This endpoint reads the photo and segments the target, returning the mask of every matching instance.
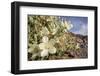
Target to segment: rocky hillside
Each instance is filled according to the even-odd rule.
[[[67,39],[67,40],[64,41],[67,43],[67,47],[65,49],[67,50],[63,51],[64,52],[60,55],[59,56],[60,52],[59,54],[49,56],[49,60],[56,59],[67,59],[80,58],[87,58],[88,56],[88,37],[86,36],[81,35],[72,33],[71,32],[69,33],[65,33],[65,35]],[[71,38],[68,38],[69,37]]]

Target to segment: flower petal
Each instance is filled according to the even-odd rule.
[[[56,42],[54,39],[50,39],[48,43],[52,45],[53,47]]]
[[[48,42],[48,37],[47,36],[43,36],[42,40],[43,42],[44,43]]]
[[[48,50],[50,54],[55,54],[56,52],[56,48],[54,47],[52,48],[51,48]]]
[[[48,54],[48,49],[43,49],[45,50],[41,51],[41,57],[43,57],[48,56],[49,52]]]
[[[40,43],[39,46],[40,49],[45,49],[45,43]]]

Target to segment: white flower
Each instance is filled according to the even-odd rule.
[[[29,48],[28,51],[30,53],[32,53],[34,49],[33,48]]]
[[[41,52],[41,57],[44,57],[49,55],[49,52],[51,54],[55,54],[56,52],[56,47],[55,49],[53,40],[49,40],[48,42],[48,37],[46,36],[45,35],[42,39],[43,43],[41,43],[40,42],[39,47],[42,51]]]
[[[56,53],[56,49],[57,48],[53,47],[48,50],[50,54],[55,54]]]
[[[49,56],[47,55],[49,54],[47,49],[44,49],[41,53],[41,57]]]
[[[69,21],[69,23],[66,21],[64,21],[64,26],[68,29],[66,30],[71,30],[69,29],[73,28],[73,26]]]
[[[45,43],[40,43],[39,46],[39,48],[43,50],[45,47]]]
[[[44,43],[48,42],[48,37],[46,36],[45,35],[42,39],[43,44]]]
[[[50,39],[49,42],[51,44],[54,46],[54,44],[57,42],[53,39]]]

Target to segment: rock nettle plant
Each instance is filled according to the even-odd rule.
[[[60,59],[75,58],[79,58],[79,56],[75,54],[77,53],[81,54],[80,51],[81,47],[80,49],[80,42],[83,43],[83,39],[79,37],[74,36],[74,34],[68,31],[73,27],[71,23],[65,20],[61,20],[60,17],[56,16],[48,16],[32,15],[28,15],[28,60],[49,60]],[[85,40],[88,38],[84,38]]]

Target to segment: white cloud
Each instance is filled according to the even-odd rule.
[[[81,25],[81,28],[77,31],[74,32],[77,34],[87,35],[88,33],[88,29],[87,25]]]

